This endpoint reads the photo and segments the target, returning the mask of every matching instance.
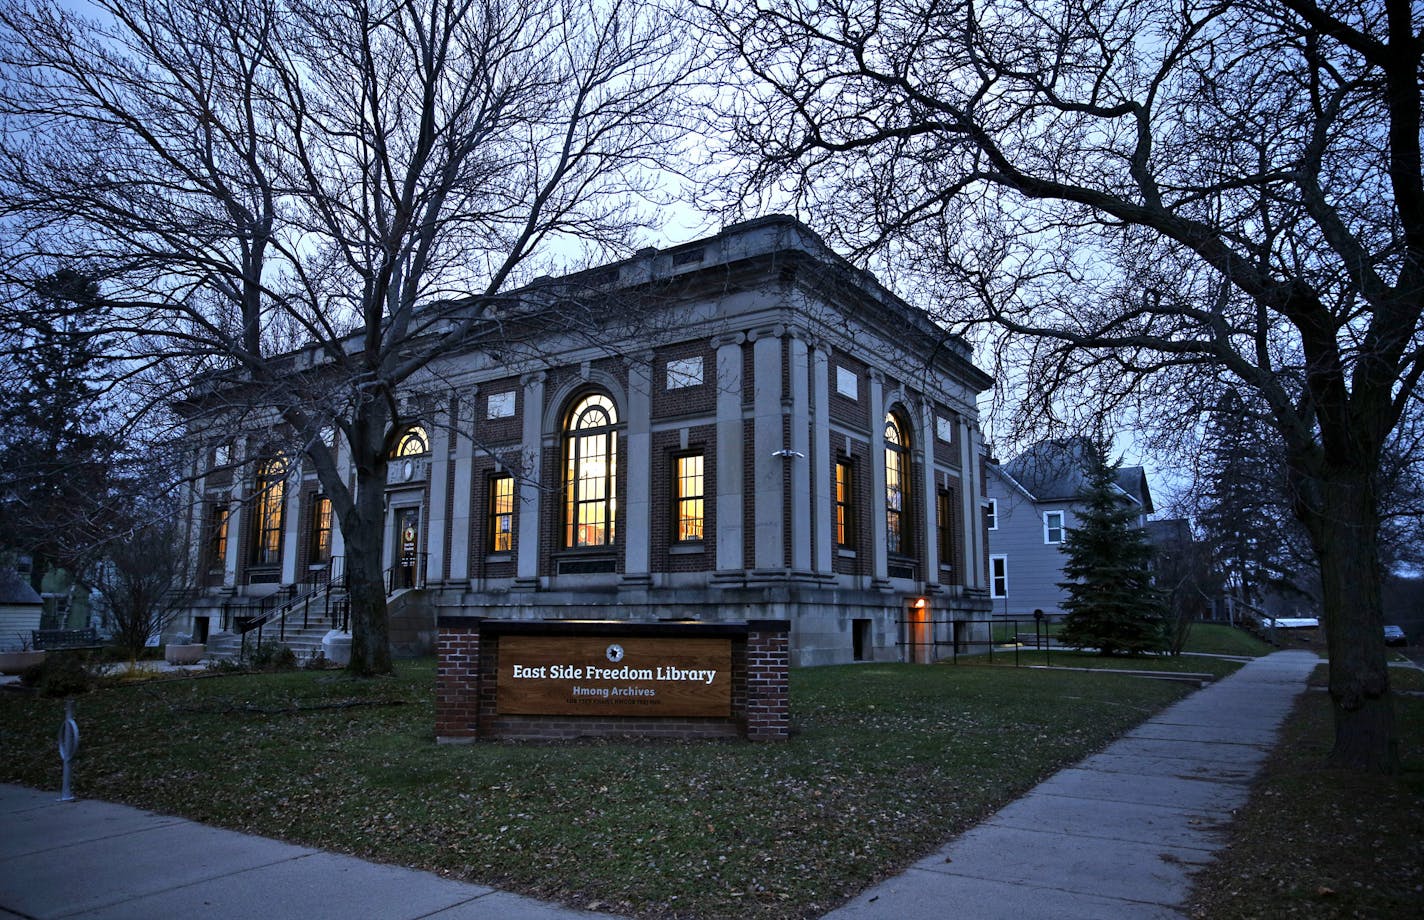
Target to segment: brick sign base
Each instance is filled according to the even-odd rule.
[[[782,620],[755,620],[739,623],[584,621],[519,621],[443,615],[438,619],[436,707],[436,733],[439,743],[465,743],[483,739],[565,740],[583,737],[744,738],[756,741],[783,740],[789,736],[789,622]]]

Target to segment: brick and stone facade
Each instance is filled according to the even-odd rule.
[[[429,453],[393,466],[387,492],[387,560],[397,564],[398,527],[417,522],[421,601],[402,606],[415,621],[405,634],[432,637],[437,618],[477,615],[489,619],[692,619],[709,624],[784,619],[791,662],[802,665],[864,660],[909,660],[908,609],[927,610],[937,643],[947,641],[953,621],[981,620],[988,612],[982,444],[975,399],[992,381],[973,365],[968,346],[830,251],[808,228],[789,218],[771,217],[735,225],[710,238],[655,251],[578,276],[606,291],[612,304],[626,298],[656,309],[637,330],[599,340],[554,332],[497,359],[486,352],[446,355],[435,362],[409,406],[429,434]],[[310,576],[313,473],[294,469],[280,563],[252,567],[252,480],[243,463],[263,450],[260,432],[238,438],[226,463],[213,463],[192,528],[205,547],[214,507],[229,508],[224,558],[204,561],[212,601],[261,594]],[[605,399],[612,410],[611,541],[595,546],[568,546],[570,412],[590,395]],[[905,434],[898,551],[888,532],[885,421],[892,416]],[[700,461],[700,539],[680,538],[675,472],[685,456]],[[495,546],[491,484],[504,475],[514,480],[509,546]],[[838,495],[838,463],[851,479]],[[341,557],[339,529],[330,552]]]

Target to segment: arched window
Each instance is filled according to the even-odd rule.
[[[425,455],[429,453],[429,441],[426,430],[419,424],[407,427],[393,442],[389,455],[389,459],[395,459]]]
[[[887,414],[885,421],[885,472],[886,494],[887,550],[890,554],[908,555],[911,549],[906,515],[905,511],[910,492],[909,444],[903,426],[893,414]]]
[[[615,536],[617,435],[614,427],[617,421],[616,409],[611,399],[602,394],[590,394],[579,400],[565,418],[563,452],[565,463],[564,547],[569,548],[611,546]]]
[[[255,487],[255,506],[256,514],[254,531],[253,564],[260,566],[274,566],[280,564],[281,559],[285,482],[287,471],[287,460],[280,454],[262,462],[258,465]]]

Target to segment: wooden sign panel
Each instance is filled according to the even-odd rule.
[[[499,714],[621,716],[697,716],[730,717],[731,713],[731,640],[715,638],[676,638],[503,636],[499,641],[496,709]]]

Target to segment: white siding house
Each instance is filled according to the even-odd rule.
[[[1028,619],[1037,609],[1054,618],[1063,616],[1063,541],[1068,531],[1076,526],[1087,488],[1085,452],[1093,449],[1084,438],[1040,442],[1007,464],[988,463],[986,518],[990,558],[990,589],[994,615]],[[1154,511],[1145,475],[1140,465],[1119,468],[1116,482],[1124,500],[1138,506],[1138,525],[1145,527],[1148,515]]]

